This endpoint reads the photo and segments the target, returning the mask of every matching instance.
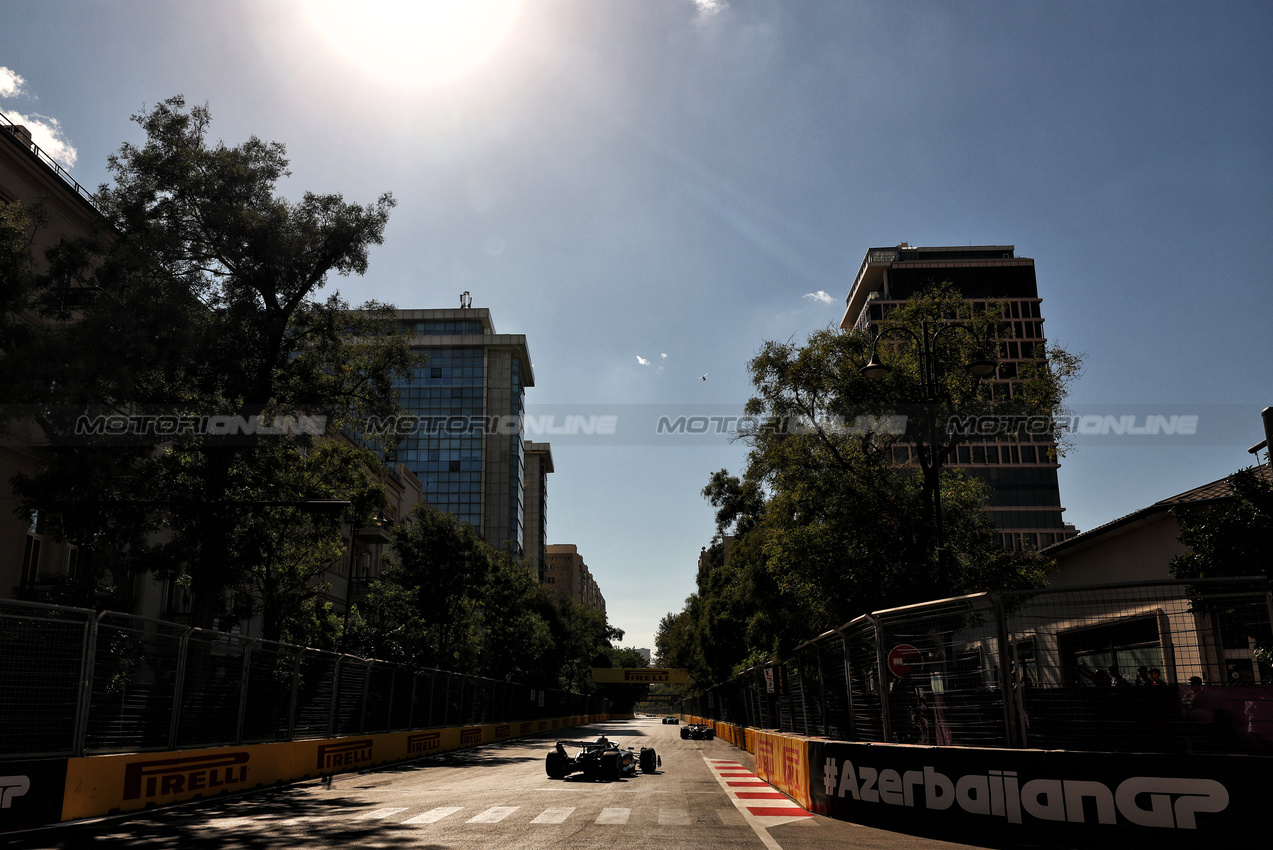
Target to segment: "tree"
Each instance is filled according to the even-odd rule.
[[[1246,468],[1235,473],[1228,478],[1233,497],[1202,507],[1180,506],[1173,511],[1180,528],[1179,541],[1189,548],[1189,553],[1172,558],[1169,568],[1173,577],[1185,579],[1268,575],[1273,559],[1273,482],[1257,468]]]
[[[702,680],[719,682],[759,660],[787,656],[800,642],[872,610],[978,590],[1028,588],[1041,584],[1046,561],[1035,551],[1006,553],[985,510],[985,486],[945,464],[965,434],[946,426],[959,416],[1049,417],[1058,412],[1069,383],[1079,373],[1080,359],[1056,348],[1043,351],[1017,375],[1015,392],[979,382],[961,368],[923,372],[917,351],[905,344],[882,354],[893,367],[883,381],[862,374],[877,341],[865,331],[829,329],[812,334],[804,344],[766,342],[749,365],[756,393],[745,409],[753,425],[741,435],[752,446],[743,475],[734,476],[724,469],[713,475],[702,493],[716,509],[718,542],[700,564],[698,591],[660,633],[673,657],[686,662]],[[881,340],[929,331],[939,362],[957,364],[995,355],[1000,324],[994,312],[976,312],[946,286],[915,298],[889,316]],[[932,335],[933,329],[951,322],[965,322],[971,330]],[[911,460],[900,464],[894,450],[906,444],[916,447]],[[936,508],[940,503],[943,517],[939,551]]]
[[[521,564],[482,540],[472,525],[423,502],[415,508],[410,521],[394,529],[394,544],[399,560],[388,565],[370,587],[365,604],[357,606],[351,618],[346,651],[421,667],[469,671],[492,678],[583,693],[597,692],[591,681],[591,668],[615,666],[613,641],[622,640],[623,632],[608,624],[605,614],[566,600],[559,601]]]
[[[371,246],[379,244],[394,201],[387,193],[371,206],[346,203],[340,195],[306,193],[296,202],[277,194],[278,181],[289,175],[284,145],[252,138],[235,147],[209,141],[210,111],[175,97],[133,117],[147,135],[144,145],[125,144],[108,160],[115,184],[101,187],[95,200],[105,219],[99,238],[64,243],[48,253],[49,270],[24,300],[44,319],[3,352],[2,397],[35,405],[51,447],[41,473],[15,482],[25,513],[40,509],[53,518],[53,533],[76,544],[91,567],[127,577],[146,569],[187,576],[196,626],[225,623],[235,592],[263,593],[271,633],[288,618],[271,605],[293,606],[299,596],[290,578],[278,584],[280,575],[311,574],[341,535],[332,519],[260,511],[261,506],[339,497],[368,510],[376,504],[347,473],[368,456],[348,441],[333,441],[311,456],[323,435],[294,432],[236,441],[197,428],[163,436],[143,427],[123,440],[75,442],[75,425],[82,413],[232,418],[325,416],[329,434],[352,429],[367,416],[397,412],[395,381],[406,378],[414,360],[389,306],[372,302],[355,311],[337,294],[317,297],[330,274],[363,274]],[[170,529],[170,538],[156,543],[158,528]],[[261,529],[267,518],[276,526],[270,534]]]

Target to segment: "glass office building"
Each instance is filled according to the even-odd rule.
[[[524,335],[497,335],[487,309],[464,308],[451,310],[401,310],[398,315],[414,349],[427,355],[427,361],[416,369],[413,381],[400,387],[400,400],[409,413],[418,418],[418,427],[398,444],[396,459],[406,465],[423,483],[423,500],[474,525],[487,542],[521,556],[524,547],[525,461],[522,422],[525,388],[535,385]]]

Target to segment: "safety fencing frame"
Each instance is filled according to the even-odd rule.
[[[1273,755],[1273,678],[1257,647],[1273,645],[1273,599],[1267,579],[1262,578],[1171,580],[967,595],[865,614],[798,647],[790,660],[750,669],[733,680],[680,702],[679,713],[734,725],[831,740],[948,746],[1224,753]],[[1161,683],[1111,685],[1108,666],[1121,664],[1134,678],[1134,667],[1162,669]]]
[[[0,681],[5,683],[0,705],[0,760],[87,756],[123,752],[171,752],[197,748],[287,742],[433,728],[463,727],[609,713],[608,700],[433,669],[414,669],[382,661],[251,638],[127,614],[15,600],[0,600]]]

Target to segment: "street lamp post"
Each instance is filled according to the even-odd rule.
[[[936,438],[936,425],[930,407],[944,399],[940,384],[944,366],[938,357],[937,342],[950,330],[959,330],[971,337],[976,347],[972,357],[963,368],[977,380],[993,375],[997,364],[987,356],[985,349],[990,337],[989,328],[984,340],[970,324],[956,321],[932,322],[925,320],[920,323],[920,332],[901,326],[886,328],[878,332],[873,343],[871,358],[860,370],[866,377],[876,380],[883,379],[892,369],[879,359],[878,349],[880,341],[887,336],[906,336],[914,343],[918,357],[922,399],[927,411],[928,445],[927,458],[919,451],[934,527],[939,589],[946,578],[946,557],[940,495],[940,473],[943,452]]]

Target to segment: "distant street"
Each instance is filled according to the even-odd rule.
[[[610,783],[546,778],[543,759],[554,738],[525,739],[436,757],[403,766],[336,777],[329,787],[317,780],[249,796],[15,837],[4,845],[15,849],[102,847],[197,848],[552,848],[738,848],[778,850],[823,850],[827,848],[899,848],[917,850],[967,847],[875,830],[807,814],[770,788],[741,777],[755,768],[751,755],[721,741],[681,741],[677,726],[661,724],[657,718],[641,717],[634,721],[617,721],[566,731],[571,741],[603,734],[625,746],[654,746],[663,760],[659,772]]]

